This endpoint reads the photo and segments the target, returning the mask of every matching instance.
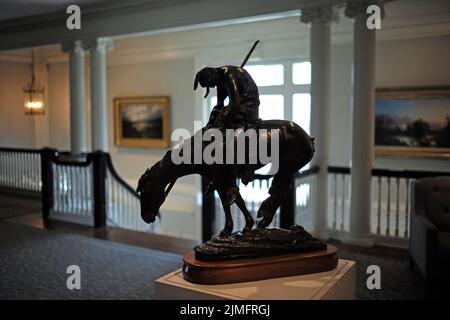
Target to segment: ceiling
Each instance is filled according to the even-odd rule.
[[[81,9],[85,6],[89,6],[109,2],[116,2],[113,0],[0,0],[0,21],[10,20],[11,19],[20,18],[49,13],[66,10],[67,6],[74,4],[79,5]]]

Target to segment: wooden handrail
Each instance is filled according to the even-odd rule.
[[[30,149],[14,148],[4,147],[0,147],[0,152],[15,152],[32,153],[40,153],[41,151],[41,149]]]
[[[450,176],[450,172],[438,171],[409,170],[398,170],[382,169],[378,169],[374,168],[372,171],[372,176],[387,177],[403,178],[416,179],[428,177],[446,176]],[[347,167],[329,166],[328,169],[328,173],[341,174],[351,174],[351,168]]]
[[[109,154],[110,153],[106,153],[106,164],[111,174],[118,183],[120,184],[132,194],[135,198],[140,199],[139,195],[135,190],[134,188],[133,188],[125,181],[119,176],[113,165],[112,160]]]
[[[91,153],[87,154],[71,154],[67,152],[61,152],[55,151],[52,155],[52,162],[53,162],[60,165],[77,166],[89,166],[91,163],[93,158]]]

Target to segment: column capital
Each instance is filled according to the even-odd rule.
[[[79,40],[75,40],[77,41],[66,41],[61,44],[61,51],[67,53],[73,52],[79,54],[84,54],[84,50],[82,44],[83,43]]]
[[[83,41],[83,46],[85,50],[86,50],[95,51],[93,50],[99,51],[105,53],[112,50],[113,48],[112,38],[102,37],[98,37],[100,38],[94,38],[88,39]]]
[[[300,21],[304,23],[323,23],[338,22],[338,17],[337,13],[333,8],[333,6],[329,5],[321,5],[323,6],[308,7],[301,9]]]
[[[376,5],[380,8],[381,12],[381,18],[384,18],[385,14],[384,7],[384,0],[368,0],[366,1],[348,1],[346,4],[345,10],[345,14],[346,16],[351,18],[355,18],[359,16],[366,16],[367,14],[367,8],[371,5]]]

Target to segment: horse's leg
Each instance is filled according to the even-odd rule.
[[[257,226],[259,228],[264,228],[268,226],[273,220],[274,215],[284,199],[289,193],[288,191],[292,180],[293,172],[288,171],[279,169],[281,170],[274,176],[269,192],[270,196],[263,201],[258,211],[258,218],[262,218],[259,222]]]
[[[227,191],[221,187],[217,187],[217,191],[221,200],[222,206],[224,210],[225,214],[225,225],[223,230],[221,231],[220,236],[226,236],[230,235],[233,229],[233,223],[230,206],[227,202]]]
[[[245,233],[249,231],[253,228],[254,224],[254,220],[253,218],[247,209],[244,201],[239,193],[237,197],[235,202],[243,214],[246,221],[246,224],[242,232]]]

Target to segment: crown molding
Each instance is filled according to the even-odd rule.
[[[225,60],[235,56],[238,60],[245,53],[243,48],[248,48],[256,38],[262,41],[254,53],[253,60],[264,59],[302,57],[308,55],[309,37],[308,25],[301,23],[297,16],[287,18],[241,25],[232,25],[221,28],[205,29],[186,32],[175,32],[156,35],[135,37],[122,37],[114,39],[114,50],[108,53],[108,62],[110,66],[175,60],[180,59],[198,59],[202,58],[208,61],[211,56]],[[431,12],[423,11],[421,7],[415,8],[411,15],[404,14],[407,1],[391,2],[386,5],[386,18],[382,23],[382,29],[377,32],[377,41],[386,41],[437,36],[450,35],[450,12],[443,10],[435,10]],[[344,17],[339,24],[333,24],[331,38],[332,44],[344,44],[353,42],[353,26],[352,19]],[[67,62],[67,54],[62,53],[59,46],[35,49],[36,54],[51,63]],[[24,50],[19,50],[16,55],[11,51],[0,53],[0,61],[23,62],[29,62],[29,55],[24,54]],[[343,16],[343,7],[339,12]]]
[[[0,50],[14,49],[60,43],[64,41],[84,40],[85,38],[114,36],[146,32],[160,32],[164,30],[190,30],[200,27],[212,27],[227,23],[240,23],[262,19],[278,18],[300,13],[299,8],[306,5],[328,5],[343,2],[338,0],[241,0],[129,0],[125,1],[113,1],[86,7],[80,6],[82,15],[81,24],[81,30],[67,30],[66,25],[67,14],[63,11],[31,17],[16,19],[0,22]]]

